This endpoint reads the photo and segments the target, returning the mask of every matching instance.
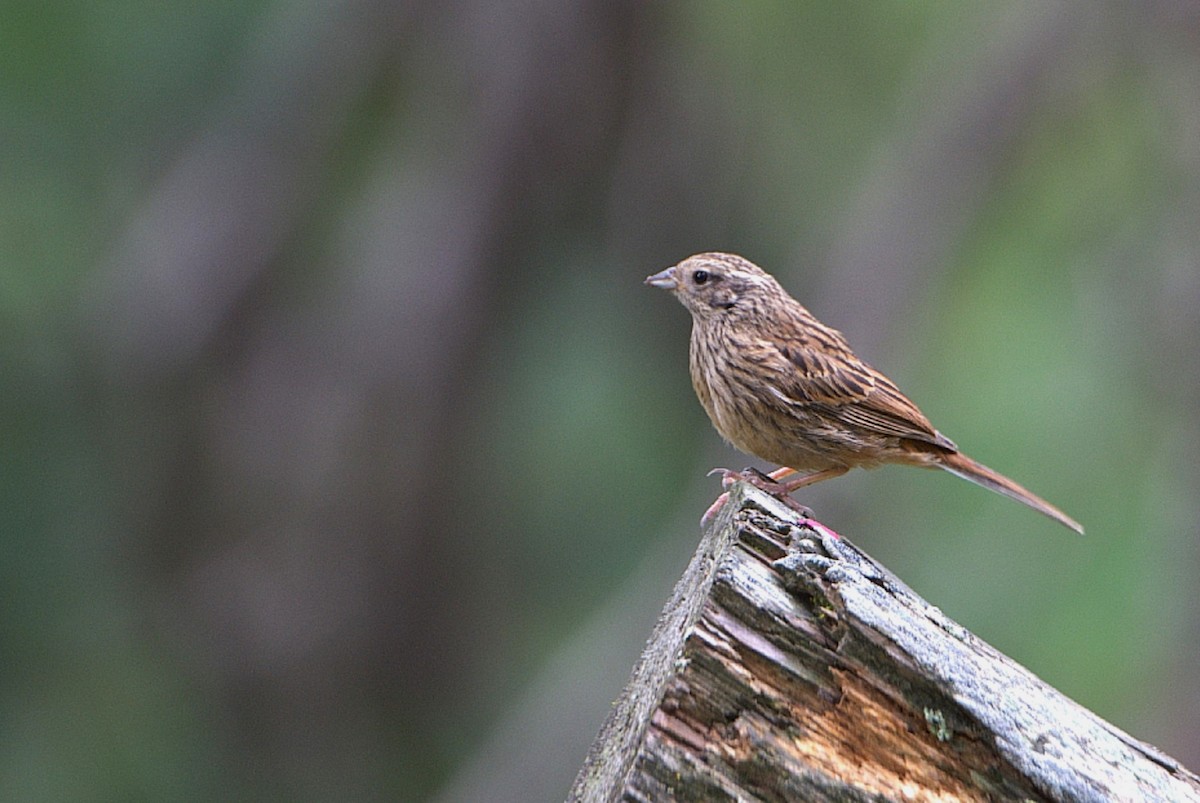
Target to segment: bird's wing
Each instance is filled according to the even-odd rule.
[[[956,449],[954,444],[935,430],[923,413],[888,378],[854,356],[839,333],[826,329],[821,342],[800,337],[779,341],[761,341],[761,347],[775,351],[777,358],[770,361],[776,369],[776,396],[788,404],[809,407],[816,411],[826,410],[848,425],[857,426],[880,434],[923,441],[950,449]]]

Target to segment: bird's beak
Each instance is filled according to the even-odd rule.
[[[674,267],[670,267],[646,278],[644,283],[648,285],[662,289],[671,290],[677,289],[678,284],[674,274]]]

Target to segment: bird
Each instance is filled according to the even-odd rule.
[[[740,478],[805,512],[789,495],[797,489],[862,468],[892,464],[941,469],[1024,504],[1082,535],[1083,527],[1065,513],[1012,480],[965,455],[954,442],[936,430],[917,406],[889,378],[855,355],[843,334],[819,321],[768,273],[747,259],[729,252],[699,253],[644,279],[647,285],[670,291],[692,316],[689,362],[693,388],[717,432],[739,450],[781,467],[767,474],[749,468],[737,473],[721,468],[726,488]],[[724,502],[724,493],[704,516],[706,520]]]

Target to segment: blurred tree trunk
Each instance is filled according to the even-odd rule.
[[[162,630],[211,671],[215,694],[233,712],[231,743],[252,743],[275,777],[320,790],[331,778],[364,779],[364,790],[395,772],[379,739],[395,722],[471,708],[502,644],[483,636],[480,612],[503,608],[486,549],[449,561],[443,548],[458,511],[442,492],[459,483],[458,440],[479,413],[478,373],[498,311],[537,282],[526,254],[545,230],[528,228],[533,209],[550,210],[539,226],[561,229],[577,188],[604,185],[592,179],[611,156],[632,65],[638,64],[640,6],[629,3],[414,4],[345,0],[302,15],[289,5],[264,19],[232,84],[193,139],[179,144],[84,299],[118,423],[134,430],[114,432],[132,520],[146,523],[138,557],[167,599],[153,608]],[[424,68],[428,49],[442,52],[435,72]],[[313,220],[334,232],[314,244]],[[432,775],[438,761],[417,760]]]
[[[1028,136],[1030,121],[1043,111],[1052,83],[1059,80],[1075,43],[1086,38],[1095,28],[1059,5],[994,6],[994,37],[982,48],[974,42],[929,52],[908,80],[908,91],[899,98],[899,116],[914,123],[896,127],[892,136],[883,141],[864,180],[858,183],[853,208],[844,218],[827,257],[820,296],[826,319],[854,321],[853,339],[859,353],[884,362],[900,322],[911,325],[911,312],[931,289],[944,286],[941,276],[953,263],[952,254],[971,229],[1005,165]],[[935,102],[930,87],[952,75],[947,101]]]

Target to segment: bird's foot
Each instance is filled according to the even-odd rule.
[[[805,519],[811,518],[813,514],[812,510],[798,502],[790,496],[790,488],[777,481],[796,472],[785,467],[768,474],[754,468],[746,468],[739,472],[723,468],[714,468],[708,475],[721,474],[722,488],[726,489],[705,512],[701,520],[702,525],[707,524],[723,507],[728,499],[728,489],[738,481],[744,481],[781,502]]]
[[[707,473],[709,477],[719,472],[722,476],[722,488],[727,490],[723,491],[703,514],[700,521],[701,526],[706,526],[719,512],[724,506],[728,500],[729,495],[728,490],[738,479],[738,473],[728,469],[716,468]]]

